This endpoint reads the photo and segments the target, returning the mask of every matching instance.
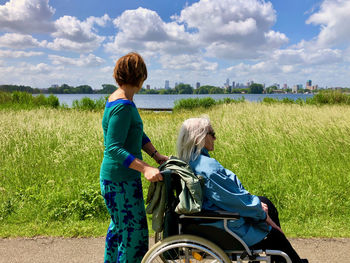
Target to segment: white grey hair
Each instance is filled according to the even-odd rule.
[[[205,138],[208,132],[211,125],[208,117],[203,117],[199,118],[191,118],[184,121],[180,130],[177,141],[177,148],[178,158],[188,162],[192,159],[193,160],[197,158],[205,144]]]

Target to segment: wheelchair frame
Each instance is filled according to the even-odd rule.
[[[235,262],[239,263],[248,262],[262,262],[271,263],[271,256],[279,256],[285,259],[286,263],[293,263],[288,255],[282,251],[276,250],[252,250],[247,245],[239,236],[228,228],[228,220],[236,220],[240,218],[240,214],[224,211],[203,211],[193,214],[184,214],[178,215],[178,233],[162,239],[161,233],[156,233],[155,240],[156,242],[150,249],[143,258],[142,263],[159,262],[182,262],[186,263],[203,262],[217,262],[228,263]],[[207,233],[204,234],[199,232],[189,233],[193,231],[187,231],[184,222],[187,220],[199,220],[213,221],[223,220],[224,227],[225,231],[236,244],[232,244],[232,249],[224,249],[217,244]],[[178,196],[179,192],[179,180],[175,181],[176,187],[170,183],[174,181],[172,175],[177,175],[169,172],[163,173],[164,181],[166,188],[167,198],[166,209],[169,211],[174,211],[174,201]],[[219,232],[223,230],[216,228]],[[176,191],[176,196],[173,195]]]

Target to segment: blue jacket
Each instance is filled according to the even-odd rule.
[[[222,210],[239,213],[242,217],[238,220],[232,220],[228,222],[228,227],[245,241],[249,247],[259,242],[266,237],[271,228],[265,221],[266,219],[266,214],[261,207],[261,203],[258,197],[250,194],[247,190],[245,190],[238,178],[233,172],[223,167],[218,161],[213,158],[210,158],[208,151],[204,148],[203,148],[200,155],[194,160],[189,163],[192,169],[195,174],[203,176],[205,185],[203,196],[203,209],[208,210]],[[211,224],[223,229],[223,222],[216,222]]]

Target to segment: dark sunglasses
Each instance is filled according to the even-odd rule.
[[[216,138],[215,133],[214,131],[211,131],[207,132],[207,134],[213,136],[211,137]]]

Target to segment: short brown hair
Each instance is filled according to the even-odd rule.
[[[119,86],[129,84],[129,85],[138,86],[143,81],[147,79],[147,69],[144,60],[138,53],[132,52],[118,59],[115,66],[114,71],[113,77],[114,77]]]

